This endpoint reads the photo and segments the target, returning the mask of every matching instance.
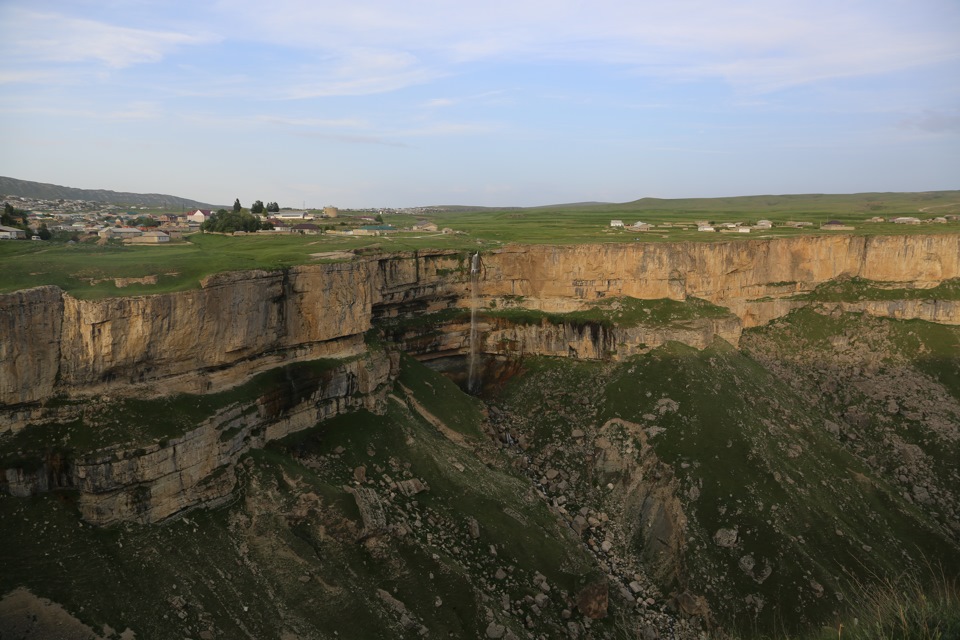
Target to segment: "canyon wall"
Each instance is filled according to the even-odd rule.
[[[249,450],[263,447],[268,442],[311,427],[324,420],[360,408],[381,413],[390,381],[395,378],[399,361],[397,355],[373,350],[306,380],[302,377],[286,385],[281,383],[263,393],[227,405],[182,435],[152,442],[115,446],[96,451],[75,454],[71,452],[47,453],[39,464],[4,468],[0,483],[12,495],[24,497],[55,488],[79,489],[78,510],[85,521],[99,525],[130,521],[144,523],[155,522],[194,507],[216,504],[230,496],[236,484],[236,462]]]
[[[291,380],[226,407],[176,437],[91,451],[55,452],[40,446],[29,465],[14,461],[3,470],[0,483],[10,493],[23,496],[58,487],[79,489],[79,509],[86,520],[100,525],[126,521],[154,522],[196,506],[214,504],[229,497],[235,485],[238,459],[248,450],[358,407],[379,411],[397,372],[397,353],[369,348],[364,334],[377,325],[401,348],[421,357],[465,354],[470,348],[469,306],[478,307],[479,351],[509,359],[535,354],[593,359],[620,359],[674,340],[702,349],[718,337],[737,345],[742,328],[762,324],[811,302],[795,297],[836,278],[859,277],[906,289],[926,289],[960,276],[960,236],[867,237],[835,236],[705,243],[507,247],[484,254],[474,298],[467,252],[434,251],[358,257],[349,262],[222,274],[206,278],[196,291],[82,301],[51,285],[0,295],[0,434],[40,423],[66,424],[88,403],[128,394],[140,398],[217,392],[247,382],[254,374],[298,362],[332,358],[340,364],[315,379]],[[576,312],[618,295],[648,300],[702,298],[731,312],[676,321],[641,321],[628,324],[576,321],[557,316],[530,321],[511,320],[508,311]],[[839,309],[895,318],[960,324],[960,301],[930,299],[825,303]],[[65,396],[67,404],[48,400]]]
[[[901,284],[910,288],[928,288],[948,279],[960,277],[960,235],[868,237],[839,235],[722,242],[650,243],[562,246],[508,247],[484,257],[483,296],[524,296],[527,305],[550,311],[569,311],[588,301],[610,296],[629,296],[642,299],[699,297],[729,309],[742,318],[749,318],[752,302],[766,297],[809,291],[818,285],[844,276]]]
[[[136,387],[139,393],[202,393],[237,384],[257,372],[292,361],[356,355],[365,349],[362,336],[375,322],[471,305],[468,253],[440,250],[359,257],[349,262],[222,274],[204,279],[199,290],[83,301],[50,286],[0,295],[0,404],[9,420],[30,420],[32,405],[57,395],[75,396]],[[509,246],[483,254],[479,285],[481,307],[497,304],[548,311],[569,311],[585,308],[608,296],[628,296],[644,299],[699,297],[729,309],[745,327],[763,324],[805,303],[787,298],[839,277],[857,277],[922,289],[960,276],[960,235],[873,237],[838,235],[782,239],[692,243],[645,243],[560,246]],[[580,349],[569,329],[500,329],[483,340],[492,353],[511,342],[525,344],[528,353],[594,353],[597,349],[585,343]],[[864,311],[901,318],[918,317],[943,322],[957,320],[957,305],[939,302],[908,305],[864,304]],[[650,335],[616,337],[616,343],[657,344]],[[725,337],[737,333],[726,327],[716,332]]]

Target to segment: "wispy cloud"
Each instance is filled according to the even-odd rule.
[[[414,0],[400,4],[386,0],[361,0],[338,6],[304,0],[277,0],[268,7],[255,0],[222,0],[222,6],[243,17],[260,38],[318,50],[339,51],[357,42],[375,42],[383,52],[416,56],[440,69],[449,70],[465,63],[488,61],[516,63],[553,60],[624,66],[642,74],[685,78],[716,78],[761,92],[828,79],[873,75],[958,59],[956,37],[960,24],[960,7],[947,0],[924,0],[908,9],[898,0],[852,0],[839,5],[831,0],[811,0],[801,3],[779,0],[676,0],[672,2],[623,2],[619,0],[601,0],[587,5],[575,0],[495,0],[480,4],[442,3],[435,0]]]
[[[39,62],[73,63],[97,62],[115,70],[142,63],[156,62],[180,47],[210,42],[211,36],[134,28],[54,13],[41,13],[10,6],[0,16],[7,25],[0,43],[0,53],[6,60],[29,64]]]
[[[391,92],[410,86],[427,83],[442,77],[445,73],[427,67],[415,56],[407,52],[376,49],[358,49],[352,48],[337,52],[330,60],[306,65],[286,78],[287,86],[276,92],[275,97],[279,99],[300,99],[337,96],[360,96]]]

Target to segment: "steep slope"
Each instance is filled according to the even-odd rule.
[[[6,543],[0,551],[0,593],[24,586],[63,605],[93,628],[132,629],[138,637],[297,638],[500,637],[548,636],[632,638],[645,629],[675,629],[678,637],[695,637],[693,626],[653,607],[638,608],[617,591],[608,590],[605,573],[521,477],[517,477],[482,432],[481,405],[440,376],[407,359],[382,416],[364,410],[329,420],[315,428],[245,454],[236,468],[239,486],[235,499],[215,510],[195,511],[162,526],[89,527],[78,521],[70,493],[32,499],[0,498]]]
[[[771,327],[745,333],[746,353],[719,342],[702,351],[671,344],[615,365],[540,359],[529,360],[520,376],[506,385],[491,412],[508,447],[532,461],[527,473],[551,499],[576,511],[582,504],[611,516],[604,552],[612,564],[645,566],[677,603],[722,625],[747,631],[802,630],[842,618],[846,600],[879,576],[921,575],[924,581],[940,566],[952,574],[960,563],[960,531],[956,528],[959,407],[955,389],[958,365],[955,330],[920,322],[873,321],[880,329],[861,330],[862,317],[801,312],[786,317]],[[850,373],[886,352],[897,364],[881,374],[867,374],[870,384]],[[843,340],[864,343],[862,349],[836,349]],[[917,356],[907,355],[917,343],[929,346]]]

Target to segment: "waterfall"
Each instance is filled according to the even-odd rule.
[[[476,322],[476,317],[478,302],[478,294],[480,270],[480,254],[478,252],[472,256],[470,273],[471,283],[471,308],[470,321],[468,379],[467,391],[475,394],[478,390],[479,382],[477,373],[478,347],[479,349]]]

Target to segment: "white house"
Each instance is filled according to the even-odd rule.
[[[895,217],[889,221],[896,224],[908,224],[917,225],[922,223],[918,218],[912,217]]]
[[[624,224],[622,220],[615,219],[610,221],[610,227],[615,228],[623,228]]]
[[[707,225],[698,225],[698,226],[697,230],[701,232],[715,232],[715,228],[713,226]]]
[[[210,210],[201,209],[197,209],[190,212],[186,215],[187,221],[201,224],[210,218],[214,213]]]
[[[282,220],[304,220],[313,219],[313,215],[306,211],[298,211],[289,210],[285,211],[274,212],[272,215],[275,219]]]

